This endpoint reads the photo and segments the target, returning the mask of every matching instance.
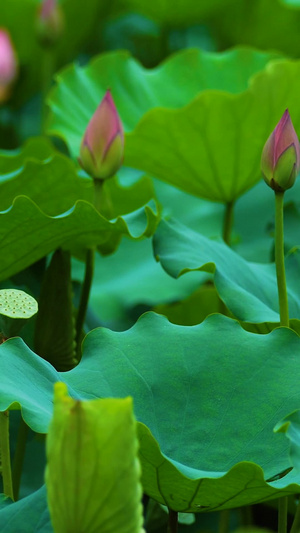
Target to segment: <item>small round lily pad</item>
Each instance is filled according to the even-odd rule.
[[[38,312],[38,305],[35,299],[24,291],[15,289],[2,289],[0,292],[0,330],[5,337],[9,337],[17,334],[26,321]]]

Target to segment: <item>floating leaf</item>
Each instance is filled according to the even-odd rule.
[[[145,69],[126,52],[116,52],[101,55],[84,68],[74,65],[68,67],[56,76],[57,84],[48,99],[52,111],[49,117],[48,132],[52,135],[57,135],[65,140],[73,157],[78,158],[81,140],[90,119],[108,87],[112,90],[114,100],[126,131],[132,130],[147,111],[155,107],[177,108],[187,104],[201,91],[208,89],[217,89],[235,93],[245,90],[252,75],[264,68],[268,61],[276,56],[272,54],[262,53],[246,48],[242,48],[221,53],[212,53],[194,49],[181,51],[173,56],[156,69],[150,70]],[[126,146],[125,153],[127,161],[134,160],[135,164],[140,158],[135,159],[132,155],[132,140],[129,136],[129,155]],[[157,142],[155,150],[161,151]]]
[[[213,315],[199,325],[190,327],[172,325],[163,317],[150,313],[143,316],[132,329],[121,333],[99,328],[89,333],[83,345],[83,357],[78,366],[68,372],[58,373],[46,362],[29,350],[21,339],[12,339],[0,346],[0,371],[2,376],[0,400],[0,410],[21,405],[24,419],[35,431],[46,432],[52,415],[52,391],[54,381],[65,381],[73,398],[92,399],[103,397],[118,398],[133,395],[138,427],[143,490],[156,500],[182,512],[203,512],[249,504],[299,492],[300,475],[291,469],[284,435],[274,435],[273,428],[278,419],[299,406],[300,398],[297,354],[300,353],[300,338],[288,328],[278,328],[268,335],[254,335],[243,330],[238,323],[220,315]]]

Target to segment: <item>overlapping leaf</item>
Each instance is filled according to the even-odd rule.
[[[20,531],[24,533],[53,533],[53,528],[51,524],[47,503],[46,492],[45,485],[38,490],[30,495],[13,504],[10,504],[0,510],[0,525],[2,533],[10,533]]]
[[[211,316],[201,325],[187,328],[170,324],[164,317],[151,313],[143,316],[131,330],[120,333],[100,328],[90,333],[84,342],[82,362],[70,372],[59,373],[28,349],[20,339],[13,339],[0,346],[0,368],[3,378],[1,386],[0,410],[21,405],[24,419],[35,431],[46,432],[52,415],[52,384],[59,380],[67,383],[71,395],[75,398],[120,397],[133,396],[136,416],[139,422],[140,457],[142,464],[144,490],[158,501],[180,511],[206,511],[238,506],[298,492],[300,479],[297,473],[291,472],[285,436],[273,434],[273,426],[287,411],[295,409],[300,402],[298,353],[300,353],[300,338],[293,332],[285,328],[275,330],[269,335],[254,335],[243,330],[238,323],[220,315]]]
[[[252,75],[263,68],[274,55],[243,48],[219,54],[206,52],[199,50],[185,50],[173,56],[160,66],[152,70],[146,70],[126,52],[111,53],[100,56],[83,69],[73,64],[56,76],[57,84],[48,99],[52,111],[49,120],[49,133],[62,137],[67,143],[73,157],[77,158],[83,133],[92,115],[108,87],[112,89],[113,96],[126,130],[131,131],[147,111],[155,107],[176,108],[186,105],[201,91],[208,89],[216,89],[236,93],[246,89]],[[127,161],[133,162],[131,137]],[[137,159],[134,163],[137,167]]]
[[[235,200],[260,179],[260,160],[262,148],[267,138],[286,108],[289,108],[296,129],[300,130],[300,120],[298,102],[300,62],[282,61],[273,61],[266,69],[255,76],[249,90],[239,95],[226,94],[219,91],[207,91],[201,94],[185,108],[176,110],[151,110],[141,120],[133,132],[128,135],[127,142],[126,161],[129,166],[138,167],[190,193],[215,201],[229,202]]]
[[[27,196],[37,204],[46,214],[54,216],[62,213],[73,206],[78,199],[93,202],[93,184],[91,179],[78,176],[74,163],[54,149],[50,142],[42,138],[35,138],[26,143],[21,150],[13,152],[0,151],[0,210],[8,209],[16,196],[23,195]],[[129,186],[125,182],[124,186],[120,186],[116,178],[107,181],[103,186],[111,198],[112,208],[112,218],[134,211],[147,203],[154,195],[153,187],[150,179],[143,177]]]
[[[221,298],[233,314],[241,321],[254,323],[273,322],[279,322],[278,295],[275,268],[275,264],[250,263],[237,254],[222,241],[213,241],[201,235],[174,221],[161,221],[154,237],[154,254],[160,261],[164,269],[175,278],[189,271],[197,270],[209,272],[214,274],[214,283]],[[286,261],[290,317],[300,319],[300,296],[298,279],[300,263],[300,254],[298,248],[294,248],[288,256]]]
[[[104,186],[111,199],[112,205],[112,216],[115,220],[110,222],[96,211],[93,205],[93,180],[78,176],[74,163],[64,156],[56,152],[50,144],[40,139],[36,139],[25,145],[21,151],[12,154],[0,153],[0,167],[2,175],[0,181],[0,215],[1,269],[0,278],[4,279],[25,268],[46,254],[61,246],[79,253],[89,246],[100,246],[102,253],[110,253],[116,249],[122,235],[127,235],[135,239],[153,234],[157,221],[156,208],[153,201],[154,193],[151,181],[145,177],[128,187],[120,186],[116,178],[108,181]]]
[[[100,247],[102,253],[111,253],[116,247],[122,235],[127,235],[137,240],[143,236],[149,236],[154,232],[157,222],[157,217],[154,204],[150,204],[134,212],[110,222],[98,213],[91,203],[79,200],[72,209],[65,213],[52,218],[45,214],[27,197],[19,196],[14,202],[11,208],[4,212],[0,212],[0,233],[1,255],[0,277],[1,281],[18,272],[44,256],[59,247],[73,251],[77,255],[81,255],[87,247],[96,246]]]

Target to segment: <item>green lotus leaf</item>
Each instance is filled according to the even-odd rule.
[[[0,174],[7,174],[19,170],[24,164],[25,160],[35,160],[42,161],[53,156],[56,152],[50,140],[45,137],[34,137],[27,140],[21,148],[14,150],[0,150]]]
[[[300,472],[300,410],[298,409],[288,415],[282,420],[275,425],[274,431],[277,432],[285,433],[290,442],[290,457],[291,463],[298,473]]]
[[[282,61],[271,62],[265,69],[254,76],[248,90],[238,95],[227,94],[220,91],[206,91],[200,94],[184,108],[175,110],[153,109],[143,117],[133,132],[128,134],[126,148],[126,165],[141,169],[190,193],[213,201],[228,202],[234,201],[261,179],[260,160],[262,149],[267,138],[279,120],[285,108],[289,108],[296,129],[300,130],[300,123],[297,105],[300,83],[293,81],[299,79],[300,62]]]
[[[51,110],[48,122],[48,133],[60,137],[65,140],[73,157],[78,158],[81,142],[86,126],[108,87],[111,88],[116,105],[126,131],[131,131],[147,111],[155,107],[176,108],[186,105],[201,91],[208,89],[215,89],[237,93],[246,89],[251,76],[263,68],[276,55],[258,52],[247,48],[241,48],[221,53],[212,53],[194,49],[181,51],[153,70],[148,70],[144,68],[126,52],[115,52],[101,55],[84,68],[74,65],[68,67],[56,76],[57,84],[49,95],[48,100]],[[129,153],[126,161],[134,160],[131,151],[132,140],[129,136]],[[161,151],[157,143],[155,150]]]
[[[179,280],[175,280],[166,273],[155,260],[153,256],[151,241],[147,239],[136,241],[123,239],[115,253],[104,257],[97,254],[95,258],[95,265],[93,281],[89,302],[89,312],[87,318],[87,323],[90,329],[101,324],[116,330],[128,329],[135,321],[135,317],[139,309],[145,310],[155,305],[180,300],[186,297],[210,277],[209,274],[196,272],[190,276],[184,276]],[[84,277],[84,263],[73,258],[72,265],[72,279],[78,281],[82,281]]]
[[[45,485],[40,488],[40,489],[28,496],[12,504],[12,503],[0,510],[0,524],[1,532],[6,533],[11,533],[21,531],[24,533],[53,533],[53,528],[51,524],[49,513],[47,506],[46,491]]]
[[[154,254],[168,273],[176,278],[187,272],[196,270],[209,272],[214,275],[214,282],[220,297],[232,313],[241,321],[255,323],[276,323],[280,322],[279,315],[278,297],[275,264],[254,263],[247,261],[237,254],[221,240],[211,240],[197,233],[178,223],[174,220],[167,222],[163,220],[159,225],[154,238]],[[299,248],[294,248],[287,257],[286,262],[290,318],[300,319],[300,297],[298,279],[298,275],[300,264],[300,253]]]
[[[149,313],[142,316],[133,328],[121,333],[102,328],[95,329],[87,336],[83,346],[83,357],[78,366],[68,372],[60,373],[30,350],[21,339],[12,339],[0,346],[0,371],[3,378],[0,385],[0,410],[21,406],[24,419],[36,432],[47,432],[53,409],[52,398],[53,384],[57,381],[66,382],[71,397],[84,399],[133,397],[138,427],[143,490],[158,501],[182,512],[203,512],[239,506],[300,492],[300,473],[291,469],[285,436],[272,432],[276,422],[299,405],[300,400],[298,358],[294,355],[300,352],[300,340],[297,334],[287,328],[278,328],[268,335],[254,335],[243,330],[237,322],[220,315],[212,315],[198,326],[184,327],[171,324],[162,316]]]
[[[102,253],[111,253],[117,246],[122,236],[126,235],[134,239],[138,239],[152,234],[156,228],[158,217],[155,211],[156,207],[153,202],[123,217],[118,217],[113,221],[109,221],[99,214],[91,204],[82,200],[78,201],[72,209],[56,217],[51,217],[42,212],[29,198],[22,196],[16,198],[11,208],[6,211],[0,213],[0,228],[1,254],[0,279],[5,279],[20,271],[59,247],[72,251],[78,255],[82,255],[87,247],[96,246],[100,247]]]
[[[77,175],[77,170],[74,164],[69,158],[58,153],[48,141],[42,138],[36,138],[26,143],[21,150],[14,152],[0,152],[0,210],[8,209],[16,196],[24,195],[29,197],[46,213],[53,216],[58,215],[71,208],[77,200],[81,199],[93,203],[94,192],[92,179]],[[112,206],[112,218],[134,211],[147,203],[155,195],[150,178],[144,177],[130,184],[130,171],[122,187],[116,177],[104,183],[104,191],[109,194]]]

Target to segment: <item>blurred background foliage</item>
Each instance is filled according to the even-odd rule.
[[[111,51],[125,49],[146,68],[155,69],[171,55],[183,49],[192,48],[218,53],[242,45],[268,53],[295,59],[300,58],[300,0],[60,0],[66,22],[64,33],[51,52],[53,62],[50,71],[45,70],[47,50],[37,41],[36,18],[40,0],[0,0],[0,27],[10,32],[18,60],[19,70],[8,101],[0,103],[0,150],[16,150],[0,154],[1,190],[1,209],[9,209],[5,203],[15,191],[13,183],[33,177],[30,197],[42,208],[51,204],[51,193],[56,202],[57,212],[69,209],[78,198],[88,198],[84,180],[73,180],[77,170],[71,161],[67,161],[46,141],[27,142],[21,152],[15,151],[32,136],[40,136],[43,131],[44,100],[53,82],[53,73],[74,62],[78,65],[85,65],[96,55]],[[118,331],[130,327],[143,311],[152,309],[167,316],[173,322],[186,325],[200,323],[208,314],[221,310],[227,312],[208,274],[195,272],[176,280],[170,277],[154,259],[150,239],[135,241],[123,238],[117,252],[109,256],[97,256],[93,286],[86,321],[86,331],[102,324]],[[232,234],[232,246],[245,260],[267,263],[273,261],[273,206],[265,183],[259,182],[238,200]],[[165,217],[175,215],[182,223],[208,237],[217,238],[221,236],[224,207],[222,203],[210,202],[181,191],[153,177],[152,185]],[[24,475],[21,488],[21,496],[29,494],[41,485],[44,460],[43,440],[30,433]],[[2,284],[17,285],[37,295],[45,267],[45,261],[41,260]],[[286,195],[288,206],[286,213],[286,242],[288,248],[300,243],[295,223],[299,223],[299,208],[293,203],[299,192],[300,184],[299,180],[294,189]],[[187,515],[179,521],[190,520],[189,524],[180,523],[179,532],[215,531],[219,518],[215,513],[204,516]],[[146,524],[148,533],[165,531],[166,511],[153,501],[147,507]],[[82,261],[72,259],[72,271],[75,308],[78,301],[84,268]],[[118,177],[121,184],[136,184],[144,174],[136,170],[122,169]],[[73,182],[72,195],[69,189],[67,199],[61,189],[54,189],[51,168],[58,184],[67,187],[67,176]],[[271,525],[269,509],[265,509],[255,523],[262,526]],[[231,515],[231,530],[242,533],[242,529],[236,530],[240,522],[239,511]],[[23,335],[28,344],[32,344],[33,333],[30,329]],[[38,480],[32,477],[33,467],[39,458]],[[56,138],[55,146],[67,154],[67,147]],[[34,184],[40,177],[49,194]],[[18,187],[18,194],[28,194],[29,184],[28,180],[25,193]],[[50,160],[48,167],[37,163]],[[19,421],[14,419],[15,433]]]
[[[269,51],[274,51],[296,58],[300,56],[300,42],[299,38],[300,20],[300,3],[295,0],[204,0],[197,2],[193,0],[112,0],[86,0],[83,5],[82,0],[60,0],[65,18],[65,29],[62,37],[55,47],[55,71],[73,60],[82,64],[95,54],[118,49],[126,49],[146,67],[154,67],[173,53],[183,48],[196,47],[206,50],[221,51],[239,45],[246,45]],[[40,92],[43,88],[44,75],[41,71],[43,49],[37,41],[35,23],[39,0],[2,0],[0,6],[0,26],[9,30],[14,44],[19,62],[19,77],[8,105],[1,109],[1,148],[4,144],[9,148],[18,144],[25,138],[34,133],[39,133],[39,123],[36,116],[36,111],[40,102]],[[19,121],[21,140],[9,126]],[[12,110],[19,110],[18,115],[11,115]]]

